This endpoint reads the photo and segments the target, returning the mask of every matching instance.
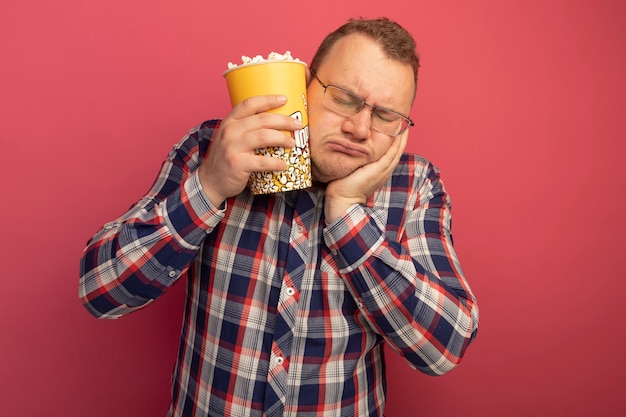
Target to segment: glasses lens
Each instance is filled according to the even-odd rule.
[[[345,90],[332,86],[327,86],[324,96],[324,104],[331,110],[343,116],[350,117],[357,113],[363,105],[363,100],[357,96]]]
[[[323,102],[326,107],[337,114],[347,117],[351,117],[360,111],[366,102],[360,97],[348,91],[334,86],[330,85],[326,87],[323,98]],[[390,136],[396,136],[404,132],[410,126],[410,121],[401,114],[391,110],[383,108],[374,107],[371,121],[373,129]]]
[[[391,136],[398,135],[408,128],[409,122],[406,118],[399,114],[390,110],[378,108],[377,107],[372,116],[372,127],[376,130]]]

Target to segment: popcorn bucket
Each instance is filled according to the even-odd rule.
[[[286,104],[269,112],[287,115],[302,121],[302,130],[284,132],[294,138],[295,144],[294,148],[273,147],[257,149],[256,153],[260,155],[268,155],[285,160],[288,166],[285,171],[270,171],[256,172],[251,175],[248,184],[252,194],[264,194],[288,191],[306,188],[312,186],[310,156],[308,144],[309,134],[306,92],[306,77],[305,70],[306,66],[303,62],[291,60],[271,61],[243,64],[227,70],[224,74],[230,96],[231,104],[234,106],[251,96],[280,94],[286,96],[288,100]]]

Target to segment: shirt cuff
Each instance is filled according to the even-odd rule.
[[[169,196],[165,203],[165,219],[173,235],[175,235],[181,243],[185,242],[193,247],[199,246],[206,237],[206,234],[210,233],[224,217],[226,208],[225,202],[220,208],[214,206],[205,194],[199,180],[198,172],[194,171],[182,184],[177,192]]]
[[[341,273],[349,273],[356,269],[375,253],[384,240],[384,233],[367,213],[364,206],[356,204],[350,207],[344,215],[326,227],[323,232],[326,245],[334,256]]]

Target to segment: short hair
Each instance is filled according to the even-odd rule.
[[[316,72],[331,50],[337,41],[350,34],[361,34],[369,37],[376,41],[381,47],[385,54],[390,58],[410,65],[413,69],[415,85],[417,86],[417,82],[419,65],[419,57],[416,51],[416,44],[413,38],[409,32],[396,22],[389,20],[387,17],[373,19],[355,18],[351,19],[334,31],[327,35],[318,48],[310,64],[310,70]]]

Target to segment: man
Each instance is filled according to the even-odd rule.
[[[283,161],[254,154],[254,149],[269,146],[292,147],[292,139],[280,131],[301,128],[292,117],[264,112],[284,104],[282,96],[253,97],[236,106],[225,119],[206,122],[190,132],[169,155],[151,191],[120,218],[104,226],[87,245],[81,264],[80,297],[89,311],[97,317],[115,318],[143,307],[164,293],[179,277],[186,277],[188,288],[180,351],[174,372],[170,416],[382,416],[385,403],[385,376],[383,347],[386,342],[416,369],[436,376],[455,368],[478,330],[478,311],[475,299],[463,275],[451,242],[449,200],[437,170],[423,157],[403,154],[412,122],[408,116],[416,91],[418,60],[413,39],[402,27],[386,19],[351,20],[325,39],[310,65],[311,74],[307,91],[312,169],[315,185],[310,189],[255,197],[245,188],[250,172],[285,169]]]

